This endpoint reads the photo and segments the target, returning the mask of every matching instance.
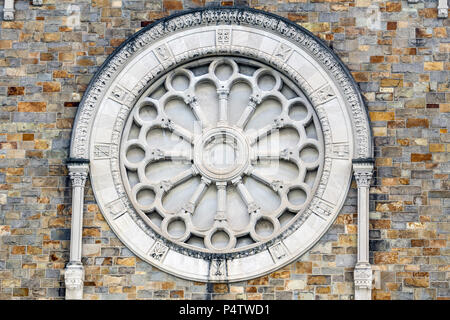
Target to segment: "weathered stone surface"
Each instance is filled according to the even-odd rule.
[[[371,193],[380,198],[372,198],[370,228],[374,267],[389,275],[381,277],[381,288],[372,291],[373,299],[448,299],[448,242],[445,237],[450,232],[446,218],[449,212],[448,115],[450,111],[447,61],[450,50],[447,19],[437,19],[437,9],[424,2],[414,5],[398,1],[378,1],[375,8],[381,17],[381,24],[367,23],[367,10],[375,2],[366,0],[342,1],[255,1],[244,4],[281,14],[305,26],[332,46],[359,82],[369,110],[375,136],[383,138],[375,148],[376,167]],[[64,166],[75,111],[94,72],[112,51],[139,28],[176,10],[203,6],[205,1],[93,1],[84,7],[90,15],[74,21],[80,26],[68,26],[69,17],[61,17],[58,12],[66,12],[68,6],[81,4],[71,0],[42,8],[16,2],[16,20],[1,22],[0,59],[0,224],[1,245],[0,260],[0,299],[64,299],[56,273],[45,271],[62,269],[68,260],[68,232],[71,218],[69,182],[65,171],[51,166]],[[122,254],[123,245],[109,228],[99,211],[85,209],[85,239],[83,261],[86,267],[85,299],[187,298],[212,299],[213,286],[178,279],[155,269],[132,256]],[[343,299],[353,293],[353,279],[347,275],[352,266],[336,266],[355,254],[354,232],[356,220],[356,199],[353,188],[336,222],[343,227],[325,234],[321,245],[289,266],[288,270],[219,289],[216,297],[235,299],[243,293],[245,299],[280,298],[313,299],[321,297]],[[96,205],[89,185],[86,191],[86,204]],[[40,287],[26,278],[41,279]],[[422,270],[433,270],[425,277]]]

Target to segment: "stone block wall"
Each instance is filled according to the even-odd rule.
[[[247,6],[272,12],[290,19],[322,38],[348,66],[366,99],[374,134],[376,164],[370,204],[370,245],[374,274],[373,299],[450,299],[449,280],[450,189],[449,134],[450,94],[449,83],[450,19],[437,19],[437,1],[421,1],[412,5],[408,1],[356,0],[248,0],[222,1],[188,0],[64,0],[44,0],[43,6],[33,6],[30,1],[15,1],[15,21],[1,21],[0,38],[0,299],[64,299],[64,268],[69,256],[71,190],[66,167],[72,124],[79,103],[92,76],[109,54],[128,37],[151,22],[180,10],[215,5]],[[119,241],[102,217],[88,183],[86,194],[83,236],[83,261],[86,273],[85,299],[353,299],[353,269],[356,259],[356,186],[353,182],[347,201],[333,226],[310,252],[283,269],[255,280],[229,284],[206,284],[182,280],[160,271],[137,258]]]

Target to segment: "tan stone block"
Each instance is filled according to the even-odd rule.
[[[430,143],[429,146],[429,151],[432,152],[445,152],[445,146],[444,144],[440,144]]]
[[[310,275],[309,277],[308,275],[307,284],[310,285],[323,285],[327,284],[327,277],[322,275]]]
[[[24,87],[8,87],[7,95],[9,96],[13,96],[24,95]]]
[[[27,246],[27,254],[34,255],[38,255],[42,254],[42,248],[38,246]]]
[[[46,102],[18,102],[18,111],[21,112],[45,112],[46,110]]]
[[[24,175],[24,168],[7,168],[6,173],[7,175],[11,175],[20,176]]]
[[[305,280],[287,280],[286,283],[286,288],[289,290],[302,290],[305,288],[306,284]]]
[[[35,141],[35,149],[41,150],[45,150],[49,148],[49,145],[47,140],[42,140],[38,139],[36,140]]]
[[[425,118],[409,118],[408,120],[407,118],[406,127],[409,128],[419,127],[428,128],[429,126],[429,120]]]
[[[25,254],[26,250],[26,247],[24,246],[13,246],[11,249],[11,254],[16,255]]]
[[[35,187],[56,187],[58,182],[58,179],[55,177],[33,177],[32,180],[32,186]]]
[[[407,278],[403,280],[406,287],[425,287],[425,288],[429,287],[429,279],[427,278]]]
[[[352,234],[350,235],[345,234],[341,234],[338,238],[338,245],[343,246],[352,246],[356,245],[356,236]]]
[[[441,252],[440,253],[440,248],[423,248],[423,255],[426,256],[439,256]]]
[[[370,0],[356,0],[355,5],[357,7],[368,7],[370,6],[372,1]]]
[[[391,300],[391,294],[390,292],[386,292],[378,290],[372,290],[372,299],[375,300]]]
[[[119,257],[117,258],[116,259],[116,264],[118,265],[131,266],[135,266],[136,262],[136,261],[135,257]]]
[[[21,279],[5,279],[1,281],[2,285],[3,288],[7,288],[20,287]]]
[[[372,129],[374,137],[375,136],[387,136],[387,128],[385,127],[373,127]]]
[[[403,80],[401,79],[382,79],[380,83],[380,86],[383,87],[403,87]]]
[[[75,57],[74,53],[72,52],[60,52],[58,55],[58,60],[61,61],[65,62],[69,61],[73,61]]]
[[[60,92],[61,90],[61,83],[57,82],[44,82],[43,85],[43,92]]]
[[[30,133],[24,133],[22,136],[22,140],[25,141],[33,141],[34,139],[34,134]]]
[[[312,272],[312,262],[296,262],[295,265],[295,270],[294,272],[298,274],[311,274]]]
[[[224,283],[216,283],[214,284],[213,285],[213,292],[216,293],[228,293],[228,285]]]
[[[307,22],[305,23],[300,23],[301,25],[302,26],[312,32],[323,32],[330,31],[330,25],[328,22],[316,23]]]
[[[126,279],[121,276],[105,275],[103,277],[103,286],[117,286],[121,284],[122,280]]]
[[[290,271],[288,270],[279,270],[270,274],[270,277],[277,279],[286,279],[290,277]]]
[[[94,64],[94,63],[91,59],[83,58],[84,59],[80,59],[77,61],[77,65],[82,66],[93,66]]]
[[[100,229],[98,228],[83,228],[83,232],[82,233],[84,237],[100,237]]]
[[[23,29],[24,25],[24,22],[20,21],[2,21],[2,26],[1,24],[2,29]]]
[[[355,81],[360,82],[368,82],[370,78],[370,77],[368,72],[352,72],[353,78],[354,76]]]
[[[0,49],[11,49],[12,47],[12,40],[0,40]]]
[[[430,247],[437,248],[445,248],[446,246],[446,240],[442,239],[443,240],[430,240]]]
[[[248,285],[267,285],[269,281],[269,277],[268,276],[264,276],[259,278],[253,279],[248,281]]]
[[[328,286],[324,287],[316,287],[316,294],[329,294],[331,292],[331,288]]]
[[[418,10],[419,16],[423,16],[425,18],[437,18],[437,8],[426,8],[424,9]]]
[[[443,69],[443,62],[425,62],[424,65],[424,70],[427,71],[442,71]]]
[[[428,161],[432,160],[432,154],[428,153],[429,154],[425,154],[411,153],[411,162],[421,162]]]
[[[59,42],[61,39],[61,33],[57,32],[53,32],[55,33],[44,33],[43,36],[43,41],[46,42]]]
[[[400,12],[402,9],[402,3],[400,2],[386,2],[386,11],[389,12]]]
[[[13,291],[13,296],[16,297],[22,297],[29,296],[29,288],[14,288]]]
[[[62,129],[68,129],[72,128],[73,123],[73,119],[57,119],[56,126],[57,128]]]
[[[181,1],[177,0],[163,0],[163,6],[165,10],[181,10],[183,9],[183,5]]]
[[[383,212],[401,212],[403,209],[403,203],[400,201],[394,201],[392,202],[378,202],[376,205],[376,211]]]
[[[398,252],[374,252],[374,263],[377,264],[393,264],[397,263],[398,259]]]
[[[52,217],[54,218],[50,218],[48,224],[49,227],[52,228],[64,227],[65,225],[65,218],[63,217]]]
[[[9,225],[0,225],[0,236],[7,236],[11,234],[11,230]],[[3,198],[6,200],[6,194],[1,194],[0,197],[0,204],[7,204],[5,203],[7,202],[3,203]],[[4,197],[2,197],[3,195]]]
[[[371,121],[385,121],[394,120],[395,116],[395,113],[393,112],[374,112],[369,112]]]
[[[67,71],[63,70],[56,70],[54,71],[53,72],[53,78],[68,78],[70,77]]]
[[[173,290],[171,291],[170,292],[170,298],[173,299],[184,299],[184,291],[182,290]]]
[[[408,108],[425,108],[425,98],[414,98],[416,99],[407,100],[405,103],[405,107]]]
[[[424,146],[428,145],[428,140],[424,138],[418,138],[413,140],[414,144],[415,145]]]
[[[349,234],[356,234],[357,232],[357,225],[346,225],[345,228],[345,232]]]
[[[437,27],[433,28],[434,37],[439,38],[446,38],[447,36],[447,32],[445,27]]]

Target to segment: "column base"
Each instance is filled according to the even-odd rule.
[[[372,269],[370,263],[357,263],[354,270],[354,274],[355,296],[355,300],[371,300],[372,280]]]
[[[372,299],[371,294],[372,296],[371,291],[373,290],[366,288],[360,288],[356,287],[355,290],[355,300],[370,300]]]
[[[66,291],[65,300],[83,300],[83,291],[84,273],[84,269],[82,263],[70,263],[66,266],[65,273],[65,279]]]

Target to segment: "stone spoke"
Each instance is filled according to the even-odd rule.
[[[273,132],[282,128],[285,127],[285,119],[280,117],[275,119],[274,120],[273,122],[258,130],[250,137],[249,138],[251,146],[261,139],[269,135]]]
[[[194,114],[196,118],[200,121],[202,128],[210,127],[211,125],[207,119],[206,115],[205,114],[201,108],[198,102],[198,100],[196,96],[188,94],[184,99],[185,103],[189,105],[193,111]]]
[[[226,125],[228,122],[228,104],[229,90],[227,89],[221,88],[223,89],[218,89],[217,92],[219,100],[219,116],[218,125]]]
[[[192,160],[192,153],[189,151],[185,151],[173,150],[167,151],[156,148],[149,151],[150,155],[150,162],[155,162],[161,160],[165,160],[184,161],[188,161]]]
[[[259,207],[254,200],[252,196],[247,188],[243,183],[241,177],[240,177],[232,181],[232,182],[236,187],[241,197],[244,201],[247,206],[248,212],[248,213],[253,215],[257,213],[259,213]]]
[[[167,180],[163,180],[159,182],[157,186],[157,190],[167,192],[175,187],[180,184],[184,182],[190,178],[198,174],[198,172],[193,165],[190,169],[186,170],[175,176]]]
[[[192,215],[194,212],[196,207],[200,201],[204,193],[211,182],[210,180],[202,177],[201,182],[197,187],[193,194],[186,205],[183,208],[184,211]]]
[[[194,137],[192,133],[188,130],[175,123],[170,119],[167,117],[165,117],[161,119],[160,126],[171,131],[175,134],[179,136],[192,144],[194,139]]]
[[[241,128],[245,128],[245,127],[253,114],[257,106],[261,103],[261,99],[257,93],[256,95],[252,95],[249,100],[248,104],[244,110],[236,125]]]
[[[226,215],[226,205],[227,207],[226,198],[227,198],[226,191],[227,182],[216,182],[217,192],[217,209],[216,214],[214,220],[217,221],[222,222],[227,220]]]

